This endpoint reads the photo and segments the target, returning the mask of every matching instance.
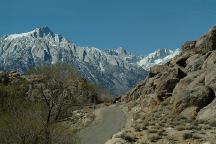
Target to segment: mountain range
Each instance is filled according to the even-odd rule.
[[[7,35],[0,37],[0,70],[5,71],[18,71],[22,73],[26,72],[30,68],[37,66],[41,66],[47,64],[66,63],[72,65],[78,69],[85,78],[96,83],[101,85],[107,89],[110,90],[113,95],[118,95],[126,92],[140,81],[144,79],[148,74],[149,68],[154,65],[158,64],[162,64],[167,62],[176,55],[180,53],[179,49],[174,50],[168,49],[160,49],[146,56],[137,56],[132,54],[128,52],[122,48],[103,50],[93,47],[83,47],[79,46],[67,39],[60,35],[53,32],[47,27],[40,27],[42,28],[37,28],[32,31],[24,33]]]

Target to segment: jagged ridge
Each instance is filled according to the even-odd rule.
[[[78,68],[84,77],[92,81],[100,84],[111,91],[114,95],[121,94],[128,90],[141,80],[146,77],[148,68],[154,64],[160,64],[165,62],[164,57],[169,58],[170,54],[174,54],[167,49],[158,50],[156,56],[149,56],[145,57],[141,56],[136,56],[132,54],[127,52],[125,49],[121,48],[106,50],[101,50],[97,48],[91,47],[81,47],[68,40],[60,35],[53,32],[47,27],[40,27],[42,28],[37,28],[32,31],[26,33],[7,35],[0,38],[0,70],[17,70],[23,72],[27,71],[29,68],[46,64],[65,63],[71,64]],[[156,62],[158,58],[162,61],[160,63]],[[144,64],[143,59],[149,59]]]

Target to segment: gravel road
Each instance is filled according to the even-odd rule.
[[[125,123],[126,122],[124,113],[121,110],[118,106],[114,105],[107,107],[100,109],[98,113],[96,115],[97,118],[96,119],[92,124],[85,128],[81,130],[78,134],[80,141],[81,144],[103,144],[112,137],[113,134],[119,131],[124,127]]]

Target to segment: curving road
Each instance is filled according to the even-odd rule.
[[[126,122],[124,113],[121,110],[118,106],[112,105],[113,106],[106,107],[101,110],[100,110],[99,114],[96,114],[96,119],[91,125],[86,128],[82,129],[78,134],[80,141],[81,144],[103,144],[112,137],[113,134],[119,131],[124,127],[125,123]]]

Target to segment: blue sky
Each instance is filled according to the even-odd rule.
[[[78,45],[83,46],[92,46],[104,49],[107,48],[112,48],[123,47],[127,50],[135,54],[147,54],[159,48],[178,48],[187,40],[191,40],[196,39],[206,32],[212,26],[216,24],[216,0],[1,0],[0,7],[0,35],[3,35],[13,33],[26,32],[41,26],[48,26],[55,32],[64,36]]]

